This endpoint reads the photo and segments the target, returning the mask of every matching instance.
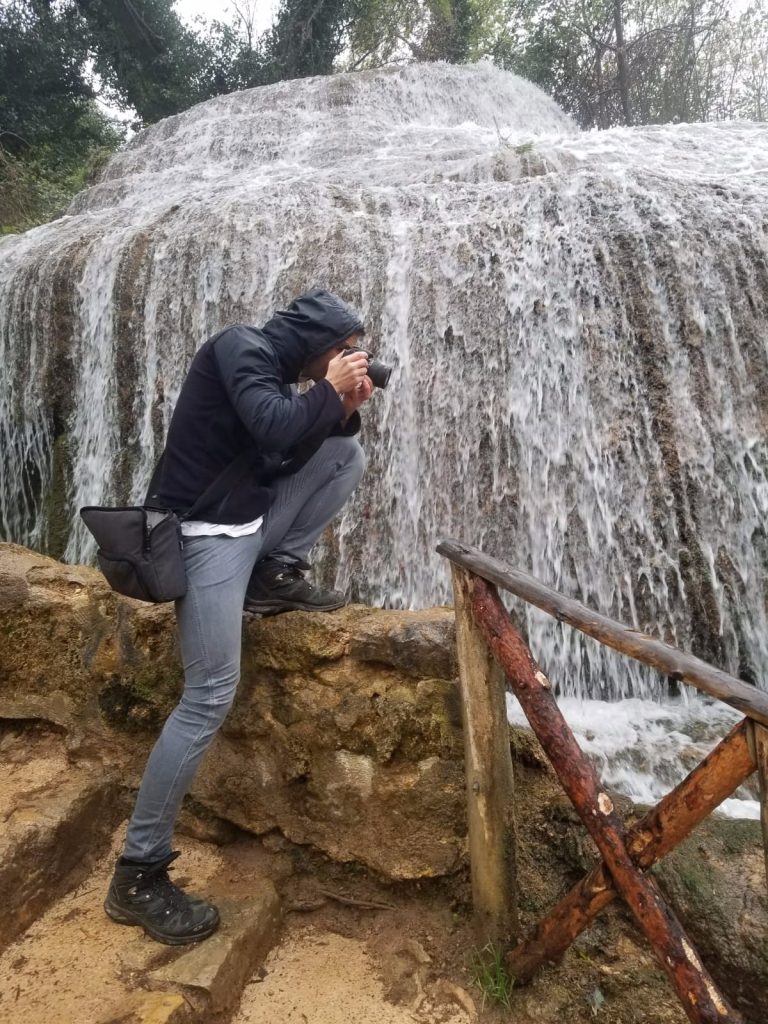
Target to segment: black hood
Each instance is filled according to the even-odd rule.
[[[358,314],[336,295],[321,289],[312,289],[293,300],[286,310],[279,311],[263,326],[262,331],[271,343],[288,381],[295,382],[302,368],[312,359],[353,335],[364,332],[363,324]]]

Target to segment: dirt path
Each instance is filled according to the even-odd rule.
[[[265,964],[265,978],[251,982],[245,990],[239,1011],[233,1018],[232,1024],[380,1024],[411,1024],[415,1021],[469,1024],[470,1017],[460,1009],[443,1006],[439,1010],[428,1003],[417,1010],[386,1001],[379,968],[360,939],[346,937],[311,926],[299,925],[292,928],[281,945],[271,953]]]

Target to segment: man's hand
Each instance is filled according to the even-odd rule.
[[[342,400],[345,411],[345,421],[366,401],[371,397],[374,389],[374,385],[369,377],[365,376],[355,389],[343,393]]]
[[[355,352],[346,356],[342,352],[330,360],[325,377],[339,394],[357,391],[358,385],[366,378],[368,364],[368,356],[362,352]]]

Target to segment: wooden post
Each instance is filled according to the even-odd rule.
[[[751,739],[758,773],[760,789],[761,817],[766,874],[766,881],[768,885],[768,729],[756,722],[752,722],[752,734]]]
[[[755,765],[747,739],[749,724],[745,719],[732,730],[692,772],[654,808],[644,815],[629,831],[627,846],[634,863],[641,868],[649,867],[668,852],[754,772]],[[558,961],[576,938],[618,894],[605,864],[599,864],[534,926],[507,958],[509,969],[519,983],[527,982],[544,963]]]
[[[517,936],[515,844],[513,809],[513,779],[506,705],[504,679],[471,615],[468,604],[473,580],[462,570],[452,566],[457,643],[463,719],[470,863],[475,921],[480,943],[505,943]]]
[[[481,579],[474,579],[469,592],[469,602],[475,621],[509,680],[562,785],[598,848],[614,882],[644,933],[671,982],[692,1024],[735,1024],[743,1019],[727,1003],[699,958],[680,923],[665,902],[655,882],[635,866],[626,847],[623,824],[589,761],[581,750],[559,709],[552,693],[550,684],[512,624],[494,588]]]

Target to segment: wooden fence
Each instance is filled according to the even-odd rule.
[[[757,769],[760,782],[762,828],[768,878],[768,694],[662,642],[601,615],[547,587],[531,577],[454,540],[444,540],[436,549],[452,563],[464,724],[472,892],[477,924],[485,940],[510,944],[506,963],[517,982],[527,981],[544,963],[558,960],[576,938],[617,894],[624,899],[668,976],[690,1020],[696,1024],[741,1024],[742,1019],[719,991],[657,885],[644,871],[673,848]],[[605,644],[738,709],[745,717],[691,773],[638,822],[626,828],[591,764],[579,746],[558,707],[549,683],[500,601],[498,586]],[[517,924],[512,770],[506,709],[504,675],[509,682],[567,794],[600,852],[602,861],[522,938]]]

